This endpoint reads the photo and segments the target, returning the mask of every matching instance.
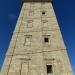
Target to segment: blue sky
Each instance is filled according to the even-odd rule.
[[[61,31],[65,44],[67,48],[68,55],[74,72],[75,70],[75,0],[54,0],[54,3],[53,4],[56,15]],[[5,54],[8,48],[10,40],[12,36],[13,31],[15,27],[17,19],[19,15],[22,5],[22,0],[0,0],[0,68],[2,64],[5,56]]]

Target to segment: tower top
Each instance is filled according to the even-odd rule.
[[[23,0],[23,2],[52,2],[54,0]]]

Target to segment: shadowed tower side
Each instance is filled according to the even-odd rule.
[[[24,2],[21,10],[20,15],[19,17],[14,31],[13,34],[8,50],[6,54],[5,60],[1,71],[0,74],[1,75],[72,75],[72,70],[69,61],[65,46],[60,32],[60,29],[57,22],[53,8],[52,4],[52,0],[24,0]]]

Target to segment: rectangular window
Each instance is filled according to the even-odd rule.
[[[27,27],[29,28],[33,27],[33,20],[28,20],[27,23]]]
[[[42,20],[43,28],[48,28],[48,21],[46,20]]]
[[[45,15],[45,11],[44,12],[43,10],[42,15]]]
[[[33,36],[29,35],[25,37],[25,41],[24,45],[26,46],[30,46],[31,44],[31,37]]]
[[[48,38],[44,38],[44,42],[49,42],[49,39]]]
[[[44,36],[44,41],[45,43],[49,43],[50,41],[50,35],[44,35],[43,38]]]
[[[50,47],[51,45],[50,35],[43,35],[43,45],[46,47]]]
[[[52,65],[46,65],[47,69],[47,73],[52,73],[53,72],[52,69]]]
[[[34,5],[35,3],[34,2],[30,4],[30,10],[34,10]]]
[[[46,17],[47,15],[47,11],[46,10],[42,10],[42,17]]]
[[[21,75],[27,75],[28,71],[28,62],[24,62],[26,63],[22,63],[21,66]]]
[[[33,16],[34,15],[34,11],[32,10],[29,11],[29,16]]]

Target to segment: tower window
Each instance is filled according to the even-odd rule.
[[[43,28],[47,28],[48,30],[48,21],[46,20],[42,20]]]
[[[33,16],[34,15],[34,11],[32,10],[29,11],[29,16]]]
[[[34,5],[35,3],[33,1],[30,5],[30,10],[34,10]]]
[[[49,42],[49,40],[46,36],[46,38],[44,38],[44,42]]]
[[[46,66],[47,68],[47,73],[52,73],[53,72],[52,69],[52,65],[48,65]]]
[[[45,11],[44,12],[43,10],[42,15],[45,15]]]
[[[29,28],[33,27],[33,20],[28,20],[27,25],[28,29]]]
[[[50,46],[50,35],[43,35],[43,41],[45,46]]]
[[[31,45],[31,38],[32,36],[31,35],[27,35],[26,37],[25,35],[25,40],[24,45],[29,46]]]

